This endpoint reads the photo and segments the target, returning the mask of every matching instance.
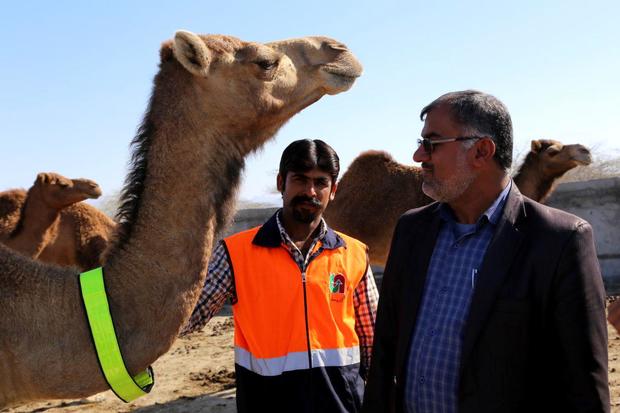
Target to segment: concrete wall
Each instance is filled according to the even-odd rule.
[[[608,295],[620,294],[620,178],[613,178],[561,184],[547,201],[547,205],[570,212],[588,221],[593,227],[598,256]]]

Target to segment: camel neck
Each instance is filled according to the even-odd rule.
[[[125,215],[121,214],[121,238],[110,248],[104,270],[112,314],[123,314],[123,321],[117,327],[121,348],[127,348],[128,353],[139,352],[128,363],[129,368],[143,369],[169,348],[183,323],[189,316],[206,276],[208,256],[216,231],[224,225],[232,205],[243,165],[243,155],[232,144],[234,137],[216,135],[207,124],[187,116],[183,103],[166,101],[168,109],[161,109],[156,93],[152,100],[152,107],[143,123],[142,134],[135,142],[134,163],[122,202],[121,210],[125,209]],[[194,143],[207,141],[211,144],[197,147]],[[146,342],[154,343],[146,353]],[[134,294],[137,287],[142,291],[139,295]],[[141,333],[135,333],[138,325]]]
[[[11,235],[5,242],[7,246],[23,254],[32,258],[37,258],[43,250],[55,231],[57,231],[60,218],[60,210],[50,207],[46,204],[37,190],[29,191],[22,210],[21,216],[14,231]]]
[[[526,158],[513,179],[519,190],[522,194],[536,201],[541,202],[545,200],[551,192],[556,178],[544,172],[542,164],[534,158],[534,154],[529,154]]]

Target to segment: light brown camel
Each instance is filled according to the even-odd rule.
[[[61,211],[59,228],[57,236],[46,246],[38,257],[39,261],[50,262],[65,266],[74,266],[83,271],[103,265],[102,254],[112,237],[117,224],[105,214],[93,206],[85,203],[76,203],[66,208]]]
[[[60,209],[58,214],[51,217],[46,214],[36,213],[32,215],[37,224],[36,228],[25,225],[35,243],[40,242],[39,238],[45,236],[44,246],[40,245],[36,247],[30,242],[20,251],[41,261],[67,266],[74,266],[82,270],[91,269],[102,265],[101,255],[111,237],[116,225],[114,221],[95,207],[79,201],[89,198],[96,198],[102,193],[99,187],[92,189],[91,185],[97,185],[93,181],[85,180],[74,180],[74,186],[65,186],[60,193],[60,187],[48,182],[49,190],[57,188],[60,196],[64,197],[68,206]],[[17,250],[20,249],[8,244],[7,238],[15,231],[22,217],[22,213],[28,192],[23,189],[12,189],[0,193],[0,241]],[[84,188],[84,197],[79,200],[79,185]],[[28,235],[21,231],[19,236],[25,239]],[[64,180],[70,180],[57,174],[47,173],[59,177]],[[28,249],[39,252],[27,254]],[[69,196],[76,200],[72,205]],[[43,220],[48,221],[48,228]],[[96,191],[89,195],[88,191]]]
[[[86,179],[70,179],[56,173],[49,172],[38,174],[32,187],[25,193],[25,197],[14,195],[21,190],[13,190],[6,193],[0,193],[0,198],[5,197],[15,200],[21,198],[18,221],[10,228],[3,228],[2,233],[10,232],[4,236],[0,236],[0,242],[13,249],[32,258],[37,258],[48,244],[59,235],[61,212],[64,208],[87,199],[97,199],[101,194],[101,189],[96,182]],[[10,211],[6,211],[7,216],[16,216]],[[9,201],[3,204],[10,205]]]
[[[433,200],[423,193],[421,171],[419,167],[403,165],[395,161],[388,153],[380,151],[369,151],[361,154],[353,161],[339,182],[336,197],[329,205],[324,214],[325,219],[335,229],[357,238],[368,245],[371,263],[383,266],[386,262],[393,230],[399,217],[408,210],[428,204]],[[591,161],[590,151],[581,145],[562,145],[559,141],[541,140],[533,140],[531,149],[514,179],[519,189],[526,195],[537,201],[544,201],[553,189],[552,183],[565,172],[578,165],[588,165]]]
[[[513,177],[514,181],[521,192],[528,197],[542,203],[548,198],[555,188],[560,177],[570,170],[578,166],[591,164],[592,158],[590,151],[582,145],[578,144],[564,145],[559,141],[551,140],[531,140],[531,150],[526,156],[522,164]]]
[[[245,156],[260,147],[291,117],[326,94],[336,94],[348,90],[361,73],[361,65],[343,43],[325,37],[309,37],[264,44],[245,42],[232,37],[215,35],[200,36],[180,30],[173,40],[164,43],[160,53],[161,61],[149,106],[133,146],[131,165],[121,197],[117,231],[106,252],[104,274],[110,308],[124,361],[131,375],[140,372],[169,349],[194,307],[205,278],[214,236],[227,222],[233,208]],[[109,389],[98,365],[81,301],[76,270],[35,262],[0,245],[0,406],[37,399],[80,398]]]

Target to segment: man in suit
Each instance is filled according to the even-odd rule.
[[[472,90],[443,94],[420,112],[424,125],[414,159],[423,169],[423,191],[438,202],[404,213],[396,227],[383,279],[376,324],[372,361],[364,401],[365,412],[608,412],[610,407],[607,371],[607,341],[604,291],[590,225],[578,217],[539,204],[521,195],[508,174],[512,157],[512,123],[507,109],[497,98],[484,93]]]

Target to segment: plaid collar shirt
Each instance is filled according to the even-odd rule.
[[[199,299],[187,324],[181,331],[181,335],[202,329],[211,318],[220,311],[227,299],[235,301],[234,282],[229,259],[224,242],[220,241],[216,246],[210,259],[207,276]],[[371,268],[368,266],[367,272],[354,291],[353,301],[355,312],[355,330],[360,341],[361,365],[360,371],[364,378],[370,363],[374,333],[374,326],[379,295]],[[323,251],[322,242],[316,249],[317,245],[331,230],[322,218],[317,235],[312,242],[308,253],[305,257],[292,241],[282,225],[280,219],[281,209],[276,212],[275,218],[282,242],[281,246],[287,249],[291,257],[302,271],[308,266],[311,261]]]
[[[405,411],[419,413],[436,412],[457,413],[457,398],[460,358],[465,322],[468,314],[477,274],[502,212],[511,184],[508,184],[493,203],[484,213],[475,224],[458,224],[448,204],[439,204],[442,223],[428,269],[421,306],[418,315],[408,358],[404,398]]]

